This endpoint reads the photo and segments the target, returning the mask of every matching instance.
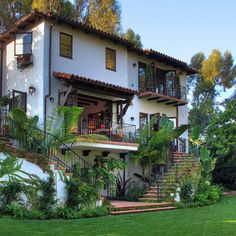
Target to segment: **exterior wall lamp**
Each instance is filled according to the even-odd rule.
[[[36,90],[34,86],[33,88],[32,84],[28,89],[29,94],[32,95],[34,93],[35,93]]]

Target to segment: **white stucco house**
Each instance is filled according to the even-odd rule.
[[[52,15],[47,15],[37,12],[33,12],[19,21],[12,29],[0,35],[0,89],[1,95],[11,94],[13,101],[13,107],[23,108],[29,116],[38,115],[40,126],[42,128],[52,109],[58,105],[79,106],[84,108],[78,127],[78,134],[94,133],[105,135],[110,140],[93,143],[75,143],[72,147],[80,156],[92,163],[96,155],[107,155],[124,158],[128,164],[128,173],[139,170],[129,159],[129,152],[138,150],[138,145],[135,141],[135,135],[152,117],[156,117],[158,126],[158,118],[165,113],[177,126],[188,123],[186,91],[186,77],[197,72],[191,68],[186,63],[156,51],[138,48],[131,43],[118,36],[95,29],[86,25]],[[182,140],[177,143],[177,148],[184,152],[188,151],[187,132],[182,135]]]

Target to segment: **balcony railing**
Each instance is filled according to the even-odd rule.
[[[20,71],[21,70],[30,65],[33,65],[33,58],[32,54],[21,54],[23,55],[18,55],[17,58],[17,67]]]
[[[148,92],[152,92],[158,94],[167,96],[179,99],[185,101],[187,100],[187,98],[186,87],[182,86],[180,86],[173,88],[165,88],[165,89],[162,87],[156,87],[152,86],[154,87],[141,87],[140,90],[141,93]]]
[[[88,119],[82,118],[80,124],[78,128],[78,134],[82,135],[87,134],[94,134],[103,135],[107,137],[110,141],[125,142],[133,143],[136,139],[136,126],[131,124],[123,124],[111,122],[111,120],[107,119]]]

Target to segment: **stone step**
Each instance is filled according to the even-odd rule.
[[[158,211],[171,210],[177,209],[175,208],[177,207],[170,206],[168,207],[155,208],[139,209],[133,210],[117,211],[113,211],[112,210],[111,215],[113,215],[127,214],[136,213],[152,212]]]

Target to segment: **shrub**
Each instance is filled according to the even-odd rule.
[[[52,209],[56,202],[55,197],[56,192],[55,187],[54,181],[52,176],[47,180],[49,181],[43,181],[41,182],[40,191],[42,192],[42,196],[40,198],[39,196],[40,205],[39,209],[45,212],[49,212],[53,210]]]
[[[233,157],[233,155],[228,155],[230,156],[222,157],[217,159],[215,167],[212,174],[214,183],[224,185],[222,186],[231,190],[236,190],[236,170],[235,172],[236,166],[236,157]]]
[[[64,207],[59,207],[55,209],[51,216],[53,218],[71,219],[77,219],[78,217],[78,212],[70,208]]]
[[[127,192],[125,196],[125,200],[128,201],[138,201],[139,198],[145,193],[146,189],[144,186],[132,186]]]
[[[193,198],[194,188],[193,184],[191,180],[185,180],[184,182],[180,184],[180,197],[183,202],[191,202]]]
[[[26,209],[25,208],[25,207],[19,205],[13,204],[9,204],[11,205],[7,205],[3,208],[5,209],[5,213],[10,215],[15,219],[22,219],[20,220],[27,218],[28,218],[28,213]]]
[[[216,203],[219,199],[221,195],[221,189],[219,186],[215,185],[209,185],[209,183],[202,183],[200,186],[199,190],[196,195],[194,199],[198,206],[204,206]]]
[[[72,219],[87,218],[103,216],[108,215],[109,213],[108,209],[104,207],[98,208],[93,208],[83,209],[79,211],[77,211],[73,209],[65,207],[64,208],[60,207],[58,207],[51,213],[50,218],[52,219],[56,219],[60,218],[65,219]]]
[[[45,219],[45,215],[44,212],[43,212],[39,210],[34,209],[28,212],[28,218],[31,219],[36,219],[41,220]]]
[[[1,198],[0,200],[3,205],[7,205],[13,203],[11,202],[17,201],[20,193],[22,189],[22,186],[20,182],[16,180],[15,180],[7,182],[2,188],[1,186],[0,192]]]
[[[68,196],[67,201],[67,206],[76,210],[86,207],[94,206],[96,201],[98,198],[98,196],[93,186],[86,184],[80,181],[80,179],[77,179],[71,178],[67,183]]]
[[[108,209],[104,207],[99,207],[101,208],[88,209],[84,209],[80,211],[79,212],[80,218],[85,218],[96,217],[108,215],[109,213]]]

